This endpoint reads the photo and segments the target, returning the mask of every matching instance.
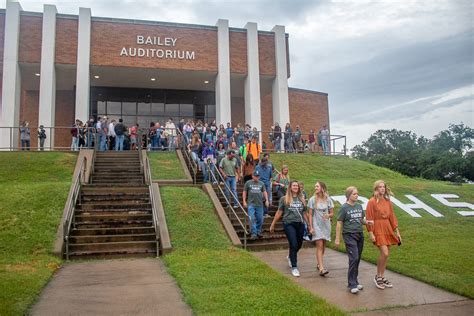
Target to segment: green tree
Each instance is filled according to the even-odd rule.
[[[391,130],[378,130],[360,145],[355,146],[352,150],[352,156],[393,170],[409,176],[418,176],[430,179],[446,180],[459,182],[465,179],[474,180],[474,155],[472,151],[473,146],[474,130],[462,124],[451,124],[447,130],[442,131],[429,140],[422,136],[418,137],[415,133],[409,131]]]

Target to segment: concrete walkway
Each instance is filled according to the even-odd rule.
[[[43,291],[37,303],[31,310],[31,315],[167,315],[192,315],[191,309],[184,303],[179,289],[174,281],[167,272],[160,259],[148,259],[112,260],[67,264],[59,270]]]
[[[349,312],[356,312],[369,315],[448,315],[452,316],[459,315],[471,315],[474,310],[474,301],[464,297],[454,294],[402,275],[393,272],[387,271],[385,276],[395,285],[390,289],[380,290],[376,288],[373,279],[376,272],[376,266],[372,264],[362,261],[359,268],[359,282],[365,286],[364,290],[356,295],[347,292],[347,276],[348,260],[347,255],[330,249],[326,249],[325,260],[325,268],[331,271],[326,277],[320,277],[316,270],[315,248],[307,248],[300,250],[298,256],[298,266],[302,277],[296,278],[291,275],[286,257],[289,251],[282,250],[263,252],[257,252],[253,254],[278,271],[287,276],[306,289]],[[391,306],[395,308],[386,309]]]

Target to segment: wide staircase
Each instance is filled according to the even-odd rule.
[[[152,209],[149,188],[145,183],[138,151],[130,151],[124,152],[109,151],[105,152],[96,152],[94,166],[90,184],[82,185],[79,200],[74,211],[73,224],[66,249],[67,257],[72,258],[81,258],[96,257],[100,258],[156,256],[158,249],[158,240],[153,221]]]

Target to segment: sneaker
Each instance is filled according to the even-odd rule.
[[[263,234],[259,233],[258,235],[257,233],[257,237],[260,239],[262,239],[264,237]]]
[[[251,235],[250,240],[256,240],[257,239],[257,235]]]
[[[300,277],[300,273],[298,269],[295,267],[296,268],[292,268],[291,272],[294,277]]]
[[[374,282],[377,288],[382,290],[385,289],[385,285],[382,277],[376,276],[374,278]]]
[[[289,256],[285,257],[287,258],[288,262],[290,268],[292,268],[291,258],[290,260]]]
[[[393,286],[393,284],[385,278],[384,277],[382,278],[384,286],[387,288],[392,288]]]
[[[357,287],[355,288],[350,289],[350,293],[354,294],[358,294],[359,290]]]
[[[239,205],[234,205],[233,208],[239,208]]]
[[[364,287],[362,286],[364,285],[359,284],[358,283],[357,288],[360,292],[361,289],[362,291]]]
[[[271,218],[273,217],[269,214],[265,214],[264,217],[265,218]]]

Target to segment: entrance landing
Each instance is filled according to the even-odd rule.
[[[298,267],[302,276],[298,278],[292,277],[290,271],[287,260],[288,250],[281,250],[262,252],[254,252],[253,254],[276,270],[287,276],[306,289],[349,312],[358,312],[369,315],[378,315],[382,314],[393,315],[443,315],[447,314],[451,316],[460,315],[471,315],[474,308],[474,300],[448,292],[414,279],[387,270],[385,275],[395,286],[390,289],[380,290],[375,287],[373,280],[376,270],[376,266],[364,261],[360,261],[359,272],[359,282],[364,285],[364,289],[357,295],[351,294],[347,289],[347,277],[348,259],[346,254],[330,249],[326,249],[325,257],[325,268],[331,271],[326,277],[320,277],[316,270],[315,248],[309,249],[301,249],[298,254]]]
[[[167,272],[160,259],[132,259],[130,260],[112,260],[65,264],[44,289],[38,301],[31,310],[31,315],[171,315],[175,316],[182,315],[192,315],[191,309],[183,301],[180,291],[175,282]]]

